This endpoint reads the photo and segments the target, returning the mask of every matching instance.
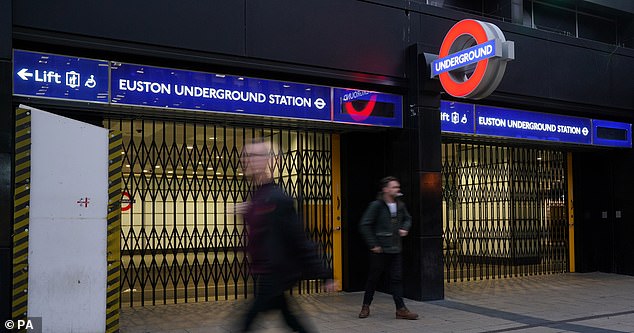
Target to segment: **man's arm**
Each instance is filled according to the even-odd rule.
[[[375,224],[377,212],[378,204],[375,200],[369,204],[360,221],[359,227],[359,231],[362,237],[370,249],[373,249],[380,246],[375,234]]]
[[[412,222],[412,218],[404,204],[405,203],[401,203],[402,207],[402,219],[400,228],[399,233],[399,235],[403,237],[406,236],[411,228]]]
[[[285,235],[286,241],[290,247],[286,250],[290,251],[289,256],[294,257],[298,266],[296,267],[303,276],[303,278],[311,278],[332,279],[332,271],[326,267],[325,263],[319,254],[317,245],[313,241],[309,239],[304,230],[304,226],[298,217],[297,213],[292,200],[288,197],[282,200],[280,210],[282,213],[280,219],[285,227],[282,231]]]

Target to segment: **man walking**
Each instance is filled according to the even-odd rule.
[[[399,181],[394,177],[384,177],[380,182],[380,191],[376,200],[369,204],[360,222],[359,229],[370,251],[370,266],[364,294],[363,303],[359,318],[367,318],[370,313],[370,308],[379,278],[387,267],[389,270],[391,291],[396,307],[396,318],[413,320],[418,318],[418,314],[410,312],[405,306],[403,298],[401,243],[401,237],[406,237],[411,226],[411,217],[402,201],[397,198],[401,195]]]
[[[295,332],[310,332],[308,323],[300,320],[303,316],[293,313],[284,292],[300,279],[309,278],[331,279],[331,272],[324,266],[313,243],[307,239],[301,222],[298,218],[292,199],[273,180],[271,171],[274,156],[268,142],[253,142],[245,146],[241,159],[245,175],[252,181],[253,193],[250,201],[244,209],[244,216],[248,230],[247,252],[250,260],[251,272],[256,278],[255,298],[243,319],[242,332],[248,332],[259,313],[275,309],[280,311],[285,322]],[[330,291],[335,287],[330,279],[325,285],[326,289]]]

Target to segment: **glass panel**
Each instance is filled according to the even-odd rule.
[[[576,21],[575,12],[570,10],[547,5],[545,4],[535,2],[533,5],[533,17],[535,28],[558,33],[569,36],[576,36]]]
[[[615,21],[610,20],[590,15],[580,13],[578,16],[578,28],[579,38],[583,38],[602,42],[610,44],[616,44],[617,32],[617,26]]]

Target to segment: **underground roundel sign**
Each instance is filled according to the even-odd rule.
[[[447,93],[455,97],[475,99],[481,99],[491,94],[496,88],[503,77],[507,61],[514,59],[514,43],[506,40],[501,30],[495,24],[469,19],[457,22],[449,31],[442,42],[438,58],[431,63],[431,77],[438,76],[443,87]]]

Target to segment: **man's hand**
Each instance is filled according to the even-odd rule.
[[[237,214],[245,214],[247,211],[249,204],[249,202],[242,202],[234,204],[234,213]]]
[[[379,246],[375,246],[369,250],[373,253],[382,253],[382,248]]]
[[[402,237],[404,237],[408,235],[408,231],[404,229],[399,229],[399,235]]]
[[[338,290],[338,286],[335,280],[331,279],[327,279],[324,284],[323,287],[324,291],[327,292],[334,292]]]

